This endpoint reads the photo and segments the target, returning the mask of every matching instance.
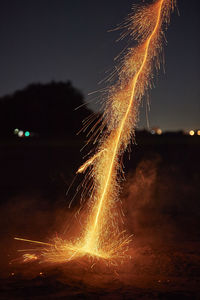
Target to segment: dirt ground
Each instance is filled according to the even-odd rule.
[[[109,268],[105,270],[99,270],[98,264],[92,269],[86,265],[82,265],[73,263],[57,266],[48,267],[28,264],[18,267],[14,266],[10,267],[10,276],[1,280],[1,287],[0,299],[96,299],[196,299],[200,299],[200,243],[181,244],[177,244],[165,246],[152,243],[151,244],[144,240],[142,243],[135,242],[132,249],[132,259],[120,268]],[[143,245],[148,243],[148,246]]]
[[[67,203],[65,192],[75,170],[80,161],[76,157],[79,147],[63,143],[33,144],[26,145],[22,144],[9,145],[0,147],[2,168],[1,173],[1,179],[0,226],[1,230],[0,271],[0,299],[4,300],[25,299],[163,299],[200,299],[200,191],[199,187],[200,167],[200,160],[199,155],[200,141],[159,139],[155,141],[141,140],[138,147],[133,150],[131,161],[125,161],[127,173],[127,179],[123,186],[121,197],[124,208],[126,229],[133,235],[129,253],[131,257],[120,266],[107,267],[98,262],[91,263],[86,256],[82,262],[72,262],[60,265],[47,265],[35,263],[18,264],[12,261],[20,255],[16,250],[24,248],[19,241],[13,241],[14,236],[46,241],[49,236],[60,229],[60,225],[64,219],[68,222],[70,214],[66,209]],[[72,211],[78,207],[78,202],[75,201]],[[67,153],[72,153],[72,162],[68,157]]]

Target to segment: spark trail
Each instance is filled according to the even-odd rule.
[[[42,245],[49,246],[49,250],[45,248],[42,256],[43,260],[51,262],[62,262],[77,258],[86,255],[98,257],[107,260],[115,258],[122,258],[127,249],[130,238],[121,228],[122,218],[119,209],[119,196],[121,177],[123,171],[122,162],[121,164],[123,154],[132,141],[134,137],[138,114],[138,108],[141,101],[148,89],[152,87],[155,70],[159,71],[161,63],[162,45],[164,37],[164,31],[169,23],[171,11],[173,11],[176,4],[176,0],[156,0],[149,4],[145,4],[134,8],[134,12],[126,20],[124,24],[119,27],[125,30],[121,33],[121,38],[128,36],[135,41],[134,46],[127,49],[125,55],[119,59],[117,74],[112,74],[111,77],[116,77],[115,81],[107,90],[107,100],[105,103],[103,117],[96,122],[96,133],[94,124],[92,126],[90,139],[98,140],[98,143],[95,154],[91,157],[78,169],[77,173],[84,173],[89,170],[85,177],[88,181],[89,199],[87,205],[87,217],[84,225],[82,234],[72,242],[68,242],[57,237],[51,244],[39,242],[34,242]],[[84,123],[85,128],[93,124],[93,116]],[[28,239],[23,241],[31,242]]]
[[[170,10],[174,8],[174,1],[159,0],[148,6],[139,9],[128,25],[129,32],[132,30],[131,34],[140,37],[141,45],[139,42],[136,48],[130,49],[123,60],[119,76],[119,82],[110,88],[109,95],[104,117],[107,121],[109,135],[103,138],[99,151],[107,150],[106,154],[101,156],[101,159],[96,162],[93,173],[95,179],[96,191],[94,197],[97,199],[91,214],[92,216],[88,225],[85,241],[85,248],[88,252],[98,247],[102,235],[106,236],[103,232],[108,225],[110,216],[108,216],[110,208],[117,195],[118,184],[116,179],[119,168],[119,158],[126,149],[134,132],[134,126],[137,120],[137,111],[138,105],[147,87],[152,75],[152,64],[153,60],[157,55],[161,48],[160,40],[162,33],[162,25],[164,22],[168,23]]]

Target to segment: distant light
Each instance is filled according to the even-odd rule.
[[[30,132],[28,131],[25,132],[25,137],[29,137],[30,136]]]
[[[200,136],[200,130],[198,130],[197,133],[198,136]]]
[[[195,134],[194,130],[190,130],[189,133],[190,136],[194,136]]]
[[[18,133],[18,137],[20,137],[20,138],[24,136],[24,133],[21,129]]]
[[[17,129],[16,127],[13,132],[16,136],[17,135],[19,131],[18,127]]]
[[[151,130],[151,134],[154,135],[155,134],[155,130]]]
[[[158,135],[162,135],[162,130],[160,129],[158,129],[157,132]]]

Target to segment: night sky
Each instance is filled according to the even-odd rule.
[[[22,89],[28,84],[36,82],[63,81],[71,80],[75,86],[83,92],[87,100],[92,100],[87,94],[102,87],[97,83],[105,77],[105,72],[114,67],[113,58],[123,49],[124,43],[115,42],[120,32],[107,32],[123,20],[130,11],[133,3],[140,2],[133,0],[44,0],[0,0],[0,37],[1,41],[0,54],[0,96],[11,93],[18,89]],[[199,96],[200,92],[199,71],[200,36],[199,32],[200,26],[200,20],[199,16],[200,4],[198,0],[178,0],[180,17],[176,11],[172,16],[172,20],[167,35],[168,44],[165,48],[166,72],[165,76],[161,71],[156,83],[156,87],[151,93],[151,110],[149,114],[150,126],[158,126],[165,130],[194,129],[200,128],[200,107]],[[145,103],[141,111],[140,127],[146,126],[145,113]],[[97,109],[95,102],[91,106]]]

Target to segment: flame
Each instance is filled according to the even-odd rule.
[[[168,25],[170,18],[170,13],[174,10],[175,4],[175,0],[158,0],[150,4],[137,7],[135,13],[130,16],[121,27],[126,30],[122,32],[121,38],[129,35],[136,41],[136,45],[128,49],[125,55],[119,61],[119,65],[117,69],[117,78],[116,83],[112,84],[108,89],[108,93],[102,120],[102,126],[98,127],[96,133],[94,133],[94,125],[91,130],[93,139],[99,140],[95,155],[90,158],[78,169],[77,173],[83,173],[89,168],[88,178],[92,180],[93,183],[90,189],[90,198],[88,204],[89,210],[84,229],[81,236],[73,242],[68,242],[57,237],[52,244],[38,242],[34,242],[50,247],[43,249],[43,259],[50,262],[63,262],[87,255],[105,260],[111,260],[114,258],[122,258],[127,250],[131,239],[121,228],[121,213],[118,207],[118,198],[120,186],[120,171],[123,170],[121,161],[122,156],[134,137],[139,105],[148,88],[151,88],[154,75],[154,66],[157,71],[160,67],[160,57],[162,50],[162,43],[164,36],[163,27]],[[93,122],[93,118],[88,118],[85,128]],[[95,124],[99,125],[100,120]],[[99,139],[100,134],[103,136]],[[103,132],[103,127],[106,128]]]

